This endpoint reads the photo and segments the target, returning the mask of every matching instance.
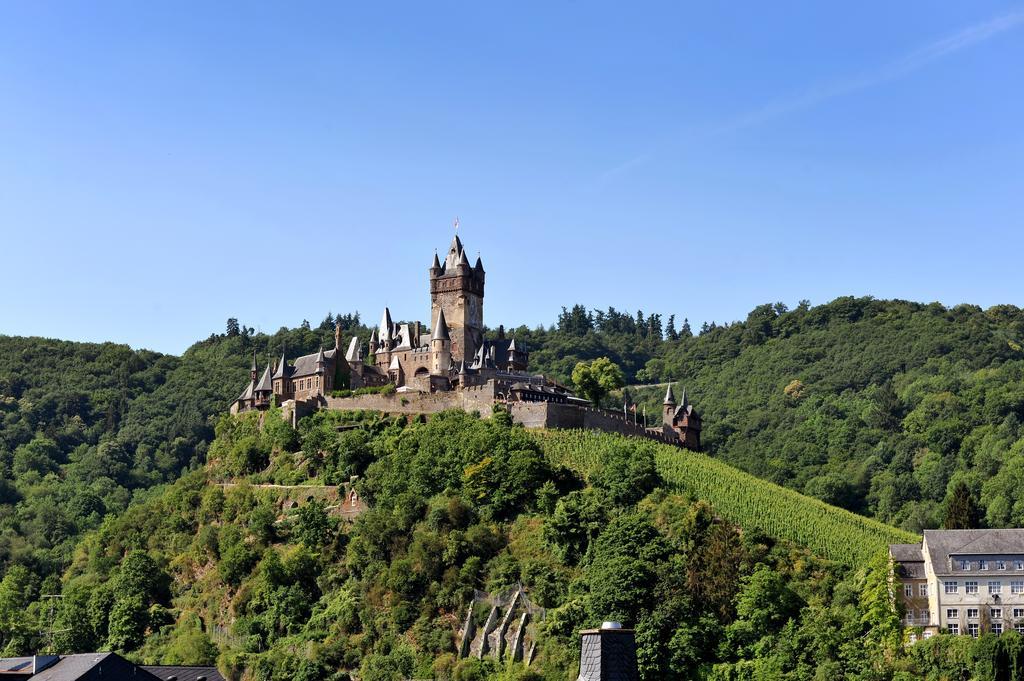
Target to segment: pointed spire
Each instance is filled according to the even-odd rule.
[[[354,336],[351,340],[346,355],[346,360],[350,362],[358,362],[362,359],[361,354],[361,346],[358,337]]]
[[[251,368],[251,372],[258,372],[257,359],[257,354],[254,348],[253,353]]]
[[[462,250],[460,258],[458,263],[461,267],[463,265],[469,268],[469,262],[464,250]]]
[[[433,260],[431,268],[434,269],[440,269],[441,266],[440,263],[437,252],[435,251],[434,253]]]
[[[510,342],[508,348],[508,352],[511,353],[517,352],[517,348],[515,338],[513,337]]]
[[[482,261],[480,255],[478,254],[474,268],[479,271],[483,272],[484,270],[482,263]]]
[[[455,252],[457,255],[463,251],[463,246],[457,234],[455,234],[452,242],[450,248],[450,252]]]
[[[379,330],[379,338],[380,342],[390,341],[393,336],[393,324],[389,308],[385,307],[381,320]]]
[[[315,362],[319,364],[321,363],[325,363],[325,356],[322,344],[319,348],[316,358]]]
[[[272,392],[271,373],[271,364],[268,362],[263,374],[258,383],[255,389],[258,392],[262,391],[265,392]]]
[[[450,339],[449,329],[445,319],[444,313],[442,308],[439,312],[431,338],[431,340],[439,340],[446,341]]]
[[[287,369],[286,360],[284,349],[282,349],[282,354],[272,378],[277,379],[285,377]]]
[[[681,401],[680,402],[680,406],[684,407],[688,405],[688,400],[687,393],[685,388],[684,386],[682,393]]]
[[[676,404],[671,382],[668,386],[663,403],[663,404],[668,405],[674,405]]]

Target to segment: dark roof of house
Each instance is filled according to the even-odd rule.
[[[296,358],[294,365],[291,369],[290,376],[295,377],[309,376],[318,373],[317,366],[320,352]],[[336,349],[332,349],[327,351],[322,351],[325,362],[335,357]]]
[[[934,570],[937,574],[948,574],[950,559],[954,556],[995,555],[1024,555],[1024,529],[975,529],[973,530],[927,530],[923,532],[925,539],[924,543]]]
[[[255,387],[255,383],[251,380],[238,399],[239,401],[251,399],[253,395]]]
[[[923,562],[924,558],[921,544],[890,544],[889,549],[890,555],[894,561],[902,563],[909,562]]]
[[[258,383],[255,388],[256,393],[257,392],[263,391],[268,392],[272,391],[271,373],[272,374],[270,363],[268,364]]]
[[[32,681],[73,681],[86,680],[91,681],[105,679],[121,681],[157,681],[157,677],[116,654],[108,652],[66,655],[60,656],[60,660],[31,677]]]
[[[177,681],[219,681],[225,681],[224,678],[215,667],[201,666],[143,666],[143,669],[166,681],[173,679]]]

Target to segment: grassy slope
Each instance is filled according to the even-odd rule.
[[[921,541],[919,536],[855,514],[753,476],[705,455],[651,442],[660,476],[674,491],[683,492],[708,502],[724,517],[748,530],[759,530],[773,537],[792,541],[823,557],[853,566],[863,564],[890,543]],[[623,436],[591,431],[542,431],[537,434],[551,462],[576,470],[589,477],[600,469],[602,453],[622,442]]]

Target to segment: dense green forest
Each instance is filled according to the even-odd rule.
[[[712,464],[729,463],[756,476],[911,532],[942,525],[954,507],[958,525],[1024,526],[1024,504],[1018,491],[1024,478],[1024,349],[1024,312],[1010,305],[989,308],[844,298],[819,306],[759,305],[744,321],[692,330],[672,317],[570,308],[549,328],[492,329],[491,334],[513,334],[531,350],[531,368],[569,385],[576,362],[607,356],[622,368],[630,387],[607,398],[609,407],[634,399],[656,419],[667,381],[677,383],[704,416],[703,442]],[[341,322],[345,336],[370,334],[355,313],[265,335],[230,320],[225,333],[212,335],[176,357],[115,345],[0,336],[0,652],[18,650],[37,638],[47,613],[40,595],[116,582],[121,557],[96,561],[130,517],[141,523],[137,509],[172,503],[175,495],[204,486],[220,417],[243,386],[254,349],[263,363],[286,347],[290,357],[333,344],[333,323]],[[771,516],[763,517],[685,469],[677,480],[656,455],[657,494],[711,502],[724,521],[735,523],[769,549],[749,548],[759,561],[782,570],[777,551],[813,551],[800,561],[820,562],[838,584],[864,578],[842,567],[843,557],[807,536],[785,535]],[[319,452],[317,440],[287,439],[267,444],[265,435],[250,434],[242,459],[235,448],[233,474],[298,480],[308,473],[295,463]],[[148,599],[145,648],[117,645],[122,650],[171,651],[164,628],[194,606],[181,609],[174,565],[189,543],[183,535],[150,556],[167,576],[158,598]],[[520,490],[513,518],[474,509],[475,522],[497,522],[505,541],[518,547],[512,527],[529,522],[542,527],[558,514],[549,501],[526,499]],[[373,491],[372,463],[392,454],[378,438],[400,426],[375,424],[363,427],[374,447],[361,450],[363,459],[317,472],[334,483],[364,466],[366,491],[384,498],[397,490]],[[598,488],[581,469],[565,474],[565,462],[536,441],[558,494],[575,484],[581,499]],[[590,565],[561,558],[561,589],[571,601]],[[243,528],[247,546],[297,551],[286,520],[280,534],[259,538]],[[172,508],[167,513],[179,529],[238,524],[237,516],[196,518]],[[323,571],[347,562],[352,533],[334,528],[335,552],[321,558]],[[95,602],[98,629],[78,642],[107,643],[112,613]],[[217,654],[248,655],[270,652],[236,644],[244,634],[227,632]],[[415,491],[424,505],[437,494],[466,496],[458,484],[450,489]],[[553,654],[552,670],[572,663],[568,639]],[[692,668],[756,659],[704,656]],[[166,631],[206,633],[205,618]],[[632,515],[654,503],[631,501],[617,506]],[[380,637],[348,656],[372,654]],[[423,651],[412,644],[413,665],[422,663]],[[332,577],[353,587],[352,573]],[[814,596],[792,587],[809,604]],[[256,469],[272,457],[270,469]],[[481,553],[484,564],[497,557]]]
[[[534,434],[514,425],[501,411],[486,420],[456,411],[414,423],[367,414],[322,412],[304,420],[296,433],[272,411],[263,429],[256,414],[220,419],[207,466],[147,494],[122,514],[110,517],[82,540],[64,577],[53,642],[58,650],[114,649],[143,662],[216,663],[229,678],[391,681],[409,679],[573,679],[579,651],[577,631],[612,617],[636,628],[642,678],[1002,679],[1024,652],[1024,639],[1014,632],[976,639],[944,635],[905,649],[899,615],[890,603],[883,537],[873,559],[854,568],[822,559],[796,544],[735,524],[671,479],[657,456],[662,445],[610,435],[584,442],[577,433]],[[545,611],[533,624],[538,651],[531,665],[455,656],[460,619],[474,595],[520,587]],[[298,468],[316,485],[360,476],[357,486],[371,507],[352,522],[341,521],[320,501],[282,510],[273,492],[245,482],[286,479]],[[0,603],[16,603],[25,574],[17,567],[0,582]],[[8,651],[33,645],[30,624],[23,615],[8,635]],[[242,483],[226,489],[212,482],[228,476]],[[793,524],[820,522],[819,518],[796,518]]]

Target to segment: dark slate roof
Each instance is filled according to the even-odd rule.
[[[15,678],[27,677],[59,661],[59,656],[49,655],[38,655],[34,656],[29,656],[0,658],[0,675],[10,675]]]
[[[923,562],[924,558],[921,544],[890,544],[889,549],[890,555],[894,561],[903,563],[906,562]]]
[[[193,666],[143,666],[143,669],[166,681],[173,679],[177,681],[200,681],[204,679],[207,681],[225,681],[224,678],[215,667]]]
[[[255,383],[251,380],[238,399],[239,401],[251,399],[253,395],[255,387]]]
[[[938,574],[949,574],[950,557],[986,555],[1001,556],[1024,556],[1024,529],[976,529],[972,530],[924,530],[925,544],[934,571]]]
[[[670,404],[675,405],[675,397],[672,389],[672,385],[669,384],[662,404]]]
[[[445,318],[443,309],[439,311],[437,320],[430,340],[450,340],[449,330]]]
[[[97,681],[104,679],[122,681],[157,681],[158,677],[133,664],[116,654],[109,653],[88,653],[61,656],[58,662],[31,677],[32,681],[76,681],[80,680]]]
[[[268,392],[272,392],[272,387],[271,376],[272,374],[269,362],[264,372],[255,388],[256,392],[264,391]]]
[[[433,259],[432,266],[430,266],[434,269],[439,269],[441,267],[437,252],[435,251]]]
[[[317,368],[317,362],[322,352],[324,360],[329,360],[334,358],[337,350],[333,349],[311,354],[296,358],[294,365],[291,370],[291,377],[301,377],[314,375],[318,373]]]

